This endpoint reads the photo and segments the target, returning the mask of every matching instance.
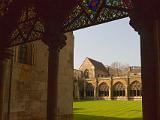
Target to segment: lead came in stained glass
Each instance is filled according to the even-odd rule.
[[[99,4],[99,0],[91,0],[89,3],[88,7],[94,11],[96,11],[98,7]]]
[[[74,8],[72,13],[69,16],[64,22],[63,26],[64,28],[64,32],[67,32],[90,26],[95,25],[102,23],[111,21],[122,18],[127,17],[128,15],[129,10],[133,9],[132,8],[132,4],[131,0],[80,0],[78,5]]]

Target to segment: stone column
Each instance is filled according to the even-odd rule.
[[[128,85],[126,85],[125,88],[125,99],[128,100]]]
[[[132,13],[130,17],[131,19],[130,23],[135,30],[139,32],[141,41],[141,56],[142,76],[142,86],[143,114],[143,120],[160,120],[160,106],[159,102],[160,98],[160,23],[160,19],[158,15],[158,10],[156,10],[156,7],[151,4],[155,2],[147,1],[143,3],[137,2],[135,2],[135,8]]]
[[[99,96],[98,94],[99,90],[98,85],[98,78],[95,78],[95,82],[94,95],[94,99],[97,100]]]
[[[66,36],[60,32],[58,27],[61,27],[58,25],[56,25],[56,23],[49,21],[46,27],[47,28],[46,31],[44,43],[48,45],[49,49],[48,69],[48,82],[47,99],[47,120],[56,120],[57,106],[57,93],[58,75],[59,57],[59,52],[62,47],[66,45],[65,44]],[[52,30],[55,28],[57,28],[56,31]]]
[[[0,52],[0,120],[8,120],[9,116],[9,90],[10,84],[9,86],[10,82],[9,84],[10,80],[10,75],[11,71],[10,70],[10,65],[12,64],[7,64],[11,61],[9,60],[12,56],[12,51],[6,48],[6,49],[1,49]],[[2,48],[2,46],[0,47]]]
[[[95,85],[94,92],[94,97],[95,101],[97,98],[97,94],[96,90],[97,92],[97,87]]]
[[[159,111],[157,110],[159,103],[157,104],[158,97],[157,95],[159,92],[158,87],[159,89],[159,85],[158,84],[160,79],[159,78],[159,68],[160,70],[159,63],[159,49],[158,44],[159,46],[159,40],[154,39],[154,32],[153,23],[147,23],[144,27],[143,31],[140,32],[141,38],[141,54],[142,72],[142,86],[143,92],[142,90],[143,98],[143,116],[144,120],[151,120],[149,119],[160,120],[156,118],[159,113]],[[153,112],[150,112],[151,111]]]
[[[126,78],[126,81],[127,85],[126,83],[125,94],[126,100],[129,100],[129,76],[126,76],[125,80]]]
[[[80,93],[79,82],[79,78],[77,81],[76,93],[77,95],[77,100],[80,100],[80,95],[79,91]]]
[[[110,79],[109,92],[109,98],[111,101],[112,97],[112,92],[113,80],[111,79],[113,79],[111,75]]]
[[[130,77],[131,76],[127,75],[127,94],[128,96],[127,98],[129,101],[130,97]]]
[[[96,99],[99,99],[99,80],[100,79],[96,78]]]
[[[83,78],[84,84],[84,99],[86,99],[86,82],[85,78]]]
[[[59,57],[59,53],[57,49],[54,49],[50,47],[49,50],[49,54],[48,69],[48,85],[47,100],[47,120],[54,120],[56,119],[56,115],[57,101],[57,81],[58,67]]]

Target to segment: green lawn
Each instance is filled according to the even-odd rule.
[[[90,101],[74,102],[74,120],[142,120],[142,102],[140,101],[107,101],[101,100],[103,101]]]

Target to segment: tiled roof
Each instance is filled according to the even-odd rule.
[[[100,62],[92,59],[90,58],[87,59],[94,65],[95,69],[105,71],[107,71],[104,65],[102,65],[104,64]]]

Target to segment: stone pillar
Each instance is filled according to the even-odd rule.
[[[95,85],[94,90],[94,97],[95,101],[97,98],[97,94],[96,90],[97,92],[97,87]]]
[[[135,9],[131,12],[133,12],[130,17],[131,19],[130,23],[135,30],[139,32],[141,41],[141,56],[142,76],[142,86],[143,114],[143,120],[160,120],[160,106],[159,102],[160,98],[160,19],[158,15],[158,11],[155,6],[153,6],[154,1],[147,1],[143,3],[137,1],[137,2],[133,3],[135,4]]]
[[[109,99],[112,99],[112,92],[113,80],[111,79],[113,79],[111,75],[110,79],[109,92]]]
[[[80,100],[80,95],[79,90],[80,92],[79,87],[79,78],[77,81],[76,93],[77,95],[77,100]]]
[[[46,31],[44,43],[48,45],[49,49],[48,69],[48,82],[47,99],[47,120],[56,120],[57,108],[57,92],[58,86],[57,88],[58,80],[58,75],[59,57],[59,52],[62,47],[66,45],[65,44],[66,36],[59,31],[58,27],[61,27],[57,25],[57,27],[53,21],[51,23],[51,21],[47,23],[46,29],[47,27]],[[52,31],[55,27],[57,28],[56,31]]]
[[[96,78],[96,99],[99,99],[99,80],[100,79]]]
[[[50,47],[49,50],[49,54],[48,69],[48,85],[47,89],[48,87],[47,98],[47,120],[54,120],[56,119],[56,115],[57,101],[57,81],[58,67],[59,57],[59,53],[57,49],[54,49]]]
[[[127,96],[128,94],[127,98],[129,101],[130,97],[130,77],[131,76],[127,75]]]
[[[125,88],[125,99],[128,100],[128,85],[126,85]]]
[[[86,99],[86,80],[84,78],[84,99]]]
[[[10,69],[11,61],[9,60],[12,56],[12,51],[6,48],[7,49],[1,49],[0,52],[0,120],[8,120],[9,118],[9,99],[10,95],[9,97],[10,87],[10,81],[11,77],[10,79],[11,71]]]
[[[94,98],[96,101],[99,97],[98,92],[99,92],[98,83],[98,78],[95,78],[95,83],[94,94]]]
[[[140,32],[141,38],[141,54],[142,72],[142,86],[143,92],[142,90],[143,98],[143,116],[144,120],[151,120],[149,119],[159,120],[157,117],[159,113],[158,108],[159,103],[157,103],[159,90],[158,91],[159,86],[158,84],[160,79],[159,76],[160,73],[159,72],[160,67],[159,64],[160,60],[159,57],[159,49],[158,44],[159,46],[159,40],[154,39],[154,28],[153,23],[147,23],[145,27],[141,33]],[[149,94],[150,93],[152,94]],[[153,112],[150,112],[151,111]]]
[[[126,100],[129,100],[129,76],[126,76],[125,80],[126,78],[126,83],[127,83],[125,87],[125,94]]]

